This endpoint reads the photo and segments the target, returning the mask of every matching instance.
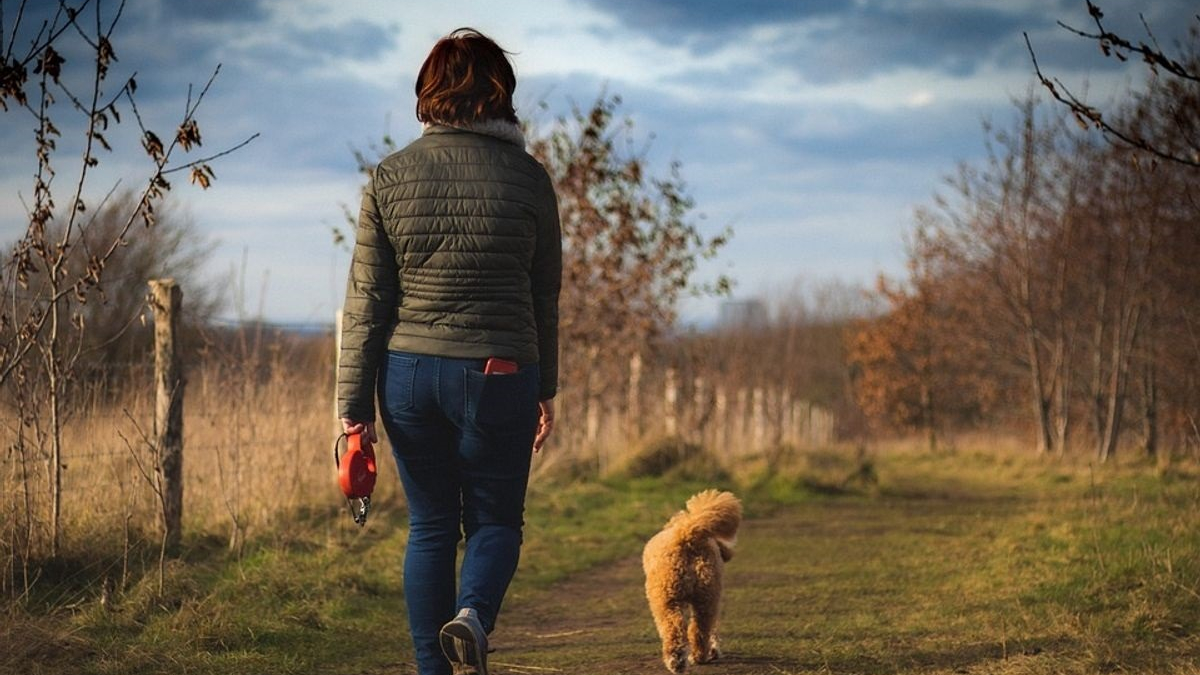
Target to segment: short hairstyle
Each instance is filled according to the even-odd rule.
[[[459,28],[436,43],[420,69],[415,87],[417,97],[416,114],[418,120],[425,123],[461,124],[501,119],[516,123],[517,119],[512,101],[516,83],[515,74],[504,50],[489,38],[472,28]]]

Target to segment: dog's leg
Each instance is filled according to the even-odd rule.
[[[663,664],[673,673],[679,674],[684,672],[687,662],[686,620],[681,605],[675,602],[660,602],[653,598],[650,604],[656,627],[662,642]]]
[[[716,628],[719,606],[719,600],[720,588],[710,594],[703,594],[695,599],[693,606],[693,619],[688,631],[688,635],[690,646],[690,660],[694,663],[707,663],[720,657]]]

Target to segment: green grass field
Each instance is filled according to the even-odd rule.
[[[1193,468],[1140,466],[1089,468],[986,452],[936,455],[895,450],[862,461],[851,452],[795,453],[776,469],[734,471],[711,484],[739,492],[748,506],[737,554],[728,567],[722,629],[726,657],[716,664],[696,667],[695,673],[1195,673],[1200,671],[1200,484]],[[155,570],[101,602],[98,564],[40,582],[41,593],[10,613],[0,631],[0,671],[15,673],[319,673],[373,675],[414,672],[405,625],[400,570],[405,534],[401,509],[384,507],[361,534],[344,514],[312,516],[234,560],[217,541],[194,541],[184,558],[169,565],[161,594]],[[665,673],[641,587],[640,546],[692,492],[711,485],[692,470],[672,472],[668,478],[612,478],[601,481],[538,481],[531,490],[524,556],[494,640],[494,673]]]

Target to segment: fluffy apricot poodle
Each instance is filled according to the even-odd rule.
[[[741,502],[731,493],[709,489],[692,496],[686,503],[686,510],[676,513],[660,532],[647,542],[643,554],[647,598],[661,640],[664,665],[673,673],[683,673],[688,662],[705,663],[720,657],[717,628],[724,562],[731,559],[742,514]],[[690,607],[692,619],[690,625],[685,613]]]

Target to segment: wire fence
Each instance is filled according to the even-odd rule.
[[[288,353],[266,349],[253,355],[254,367],[244,367],[228,354],[195,363],[185,373],[183,428],[183,496],[185,532],[227,535],[231,541],[286,525],[299,511],[341,508],[332,454],[338,431],[334,413],[335,353],[329,340],[319,336],[319,356],[301,364]],[[834,415],[783,385],[687,376],[668,359],[642,361],[638,357],[611,374],[603,387],[589,389],[567,381],[559,388],[557,429],[535,470],[534,480],[550,480],[559,468],[602,474],[615,470],[650,437],[673,436],[712,450],[726,462],[739,462],[782,445],[806,447],[831,443],[835,432]],[[160,518],[155,465],[153,365],[141,359],[90,365],[83,374],[101,383],[120,382],[119,386],[86,388],[66,406],[59,458],[62,467],[60,493],[63,534],[68,539],[99,533],[93,542],[115,544],[130,523],[151,531]],[[0,407],[0,509],[5,531],[0,531],[0,550],[43,548],[49,536],[50,509],[51,437],[16,422],[16,415]],[[381,478],[373,501],[382,505],[403,503],[389,451],[379,452]]]

